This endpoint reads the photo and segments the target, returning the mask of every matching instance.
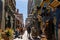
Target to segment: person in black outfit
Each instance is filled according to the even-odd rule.
[[[20,34],[22,40],[23,31],[23,27],[20,27]]]
[[[19,38],[20,33],[19,28],[20,27],[16,27],[15,34],[15,38]]]
[[[28,37],[30,39],[31,28],[29,27],[27,27]]]

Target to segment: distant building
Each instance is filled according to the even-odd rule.
[[[31,15],[32,10],[34,6],[34,1],[32,0],[28,0],[28,18],[30,13]]]
[[[23,14],[19,13],[19,9],[18,8],[15,14],[16,24],[15,23],[16,27],[18,26],[21,27],[24,27],[23,20]]]
[[[23,14],[20,13],[19,15],[20,21],[21,22],[20,27],[23,27],[24,26],[23,19]]]
[[[30,18],[26,18],[25,23],[25,27],[28,27],[30,23],[31,18],[30,20]]]
[[[33,14],[29,14],[29,16],[30,17],[26,18],[25,23],[25,27],[31,26],[29,25],[32,24]]]

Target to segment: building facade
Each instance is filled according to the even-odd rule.
[[[15,20],[13,19],[15,19],[14,15],[16,8],[16,1],[14,0],[7,0],[9,1],[5,0],[2,0],[3,5],[2,3],[3,6],[2,7],[3,11],[2,9],[2,16],[1,27],[3,30],[7,27],[9,27],[14,28],[15,23],[14,25]]]
[[[38,22],[40,22],[41,24],[40,27],[43,27],[41,26],[43,22],[46,22],[46,20],[50,20],[52,18],[53,21],[55,26],[54,27],[55,29],[54,29],[54,37],[53,38],[55,37],[56,40],[58,40],[58,24],[56,24],[57,20],[60,20],[59,18],[56,20],[56,18],[57,17],[56,14],[59,15],[59,11],[58,12],[55,11],[60,9],[57,9],[57,6],[60,5],[60,1],[59,0],[33,0],[34,3],[33,8],[32,7],[30,8],[31,10],[29,10],[30,13],[33,14],[33,18],[36,18],[34,20],[38,18]],[[48,18],[47,15],[51,15]],[[28,21],[28,17],[26,21],[28,21],[27,24],[29,21]],[[41,16],[42,17],[42,21],[41,18],[39,16]],[[37,21],[35,21],[37,23]],[[31,10],[33,10],[31,11]],[[32,9],[31,8],[32,8]],[[28,13],[29,14],[29,13]],[[58,13],[58,14],[57,13]],[[30,17],[30,16],[29,16]],[[58,16],[59,17],[59,16]],[[49,18],[50,17],[50,18]],[[37,26],[38,26],[38,25]]]
[[[1,24],[2,16],[2,8],[3,4],[2,6],[2,0],[0,0],[0,26],[1,28]]]
[[[17,9],[16,13],[13,15],[15,15],[16,23],[15,25],[17,26],[15,28],[19,26],[20,27],[24,27],[23,18],[23,14],[19,13],[19,9]]]
[[[34,6],[34,1],[32,0],[28,0],[28,18],[30,13],[31,15],[32,10]]]

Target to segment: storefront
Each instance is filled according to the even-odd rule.
[[[56,40],[60,40],[59,37],[60,39],[59,35],[60,37],[60,25],[59,27],[60,23],[60,4],[56,9],[56,20],[57,18],[56,27],[56,35],[58,39]]]

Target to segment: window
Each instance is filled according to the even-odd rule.
[[[42,0],[45,1],[47,0]]]
[[[59,1],[60,3],[60,0],[58,0]]]
[[[37,9],[40,9],[42,7],[38,6],[37,5]]]
[[[51,3],[55,0],[50,0],[50,4]]]

